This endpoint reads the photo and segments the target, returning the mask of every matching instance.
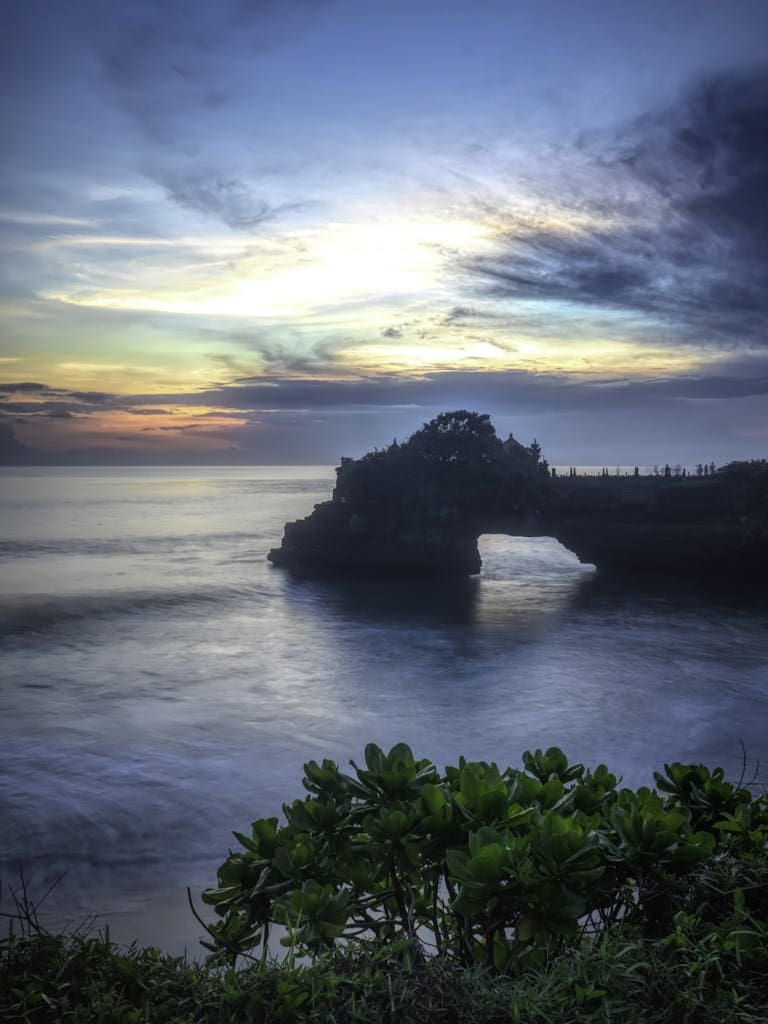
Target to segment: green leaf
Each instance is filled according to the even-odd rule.
[[[465,850],[452,849],[446,850],[446,862],[448,869],[450,875],[457,879],[461,879],[465,877],[467,872],[467,866],[470,860],[469,854]]]
[[[501,846],[494,844],[483,846],[477,854],[471,858],[466,866],[466,873],[471,875],[479,881],[487,883],[497,882],[500,878],[503,859],[504,855]]]
[[[384,753],[379,746],[373,743],[369,743],[365,748],[364,757],[367,768],[371,772],[379,774],[385,770],[386,764]]]

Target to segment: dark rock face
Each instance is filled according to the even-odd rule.
[[[487,417],[462,410],[437,417],[405,442],[356,460],[342,459],[332,500],[321,504],[305,519],[286,524],[282,545],[268,553],[269,561],[296,571],[316,574],[414,577],[476,574],[482,567],[476,540],[483,533],[554,537],[584,560],[606,570],[768,577],[768,470],[766,462],[734,464],[709,477],[551,477],[536,443],[527,449],[511,438],[502,444]]]
[[[725,470],[709,477],[576,478],[557,481],[545,506],[540,525],[544,534],[555,537],[584,562],[594,563],[601,570],[753,578],[768,577],[768,485],[761,495],[744,486],[738,475],[731,475]]]
[[[303,572],[340,575],[417,577],[443,575],[472,575],[480,572],[481,564],[476,537],[428,525],[420,533],[412,529],[402,534],[391,532],[378,532],[360,524],[351,525],[348,519],[338,515],[338,508],[332,501],[316,507],[315,512],[306,519],[286,524],[282,546],[269,552],[268,557],[274,564]]]
[[[476,542],[487,521],[503,517],[506,523],[519,522],[538,511],[543,491],[549,486],[549,474],[535,450],[527,449],[510,438],[505,444],[500,441],[487,416],[461,410],[440,415],[402,444],[369,454],[358,460],[342,459],[332,500],[317,506],[308,518],[286,525],[282,545],[267,556],[274,564],[309,572],[395,576],[472,575],[480,571],[481,562]]]

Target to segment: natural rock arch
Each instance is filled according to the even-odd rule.
[[[325,574],[384,576],[473,575],[481,570],[477,539],[486,533],[553,537],[584,561],[605,569],[768,577],[768,470],[765,462],[733,465],[748,468],[730,473],[729,468],[707,477],[638,476],[552,476],[536,442],[527,448],[511,437],[501,442],[487,415],[461,410],[441,414],[403,443],[372,452],[358,460],[342,458],[332,499],[317,506],[307,518],[286,524],[282,544],[268,553],[269,561],[295,570]]]
[[[282,546],[268,555],[275,564],[298,568],[376,575],[473,574],[481,569],[476,539],[502,518],[525,533],[525,523],[537,517],[544,491],[549,485],[549,472],[534,449],[526,448],[511,438],[502,443],[486,415],[461,410],[437,416],[405,442],[369,453],[359,460],[342,459],[331,501],[316,506],[309,518],[286,525]]]

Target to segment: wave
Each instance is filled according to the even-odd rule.
[[[0,601],[0,642],[28,634],[46,633],[85,620],[97,620],[125,616],[142,616],[159,612],[175,612],[245,601],[252,602],[269,596],[267,589],[251,586],[219,586],[180,590],[144,590],[113,592],[96,592],[63,596],[39,595]]]
[[[27,540],[0,540],[0,558],[20,558],[59,555],[87,556],[154,554],[175,552],[182,548],[194,548],[199,545],[209,546],[250,541],[262,548],[264,535],[254,532],[238,532],[204,533],[188,533],[183,535],[135,536],[127,538],[50,538]],[[268,539],[277,542],[271,535]]]

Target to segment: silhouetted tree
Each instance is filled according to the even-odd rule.
[[[547,462],[538,462],[531,451],[511,438],[503,444],[498,437],[488,415],[462,410],[440,414],[401,444],[370,453],[357,460],[344,460],[338,474],[334,498],[362,523],[388,523],[394,528],[410,514],[442,524],[448,522],[470,522],[497,509],[539,509],[542,491],[551,479]]]
[[[489,463],[498,457],[502,446],[488,415],[462,410],[440,414],[411,436],[404,447],[433,461],[450,463],[465,462]]]

